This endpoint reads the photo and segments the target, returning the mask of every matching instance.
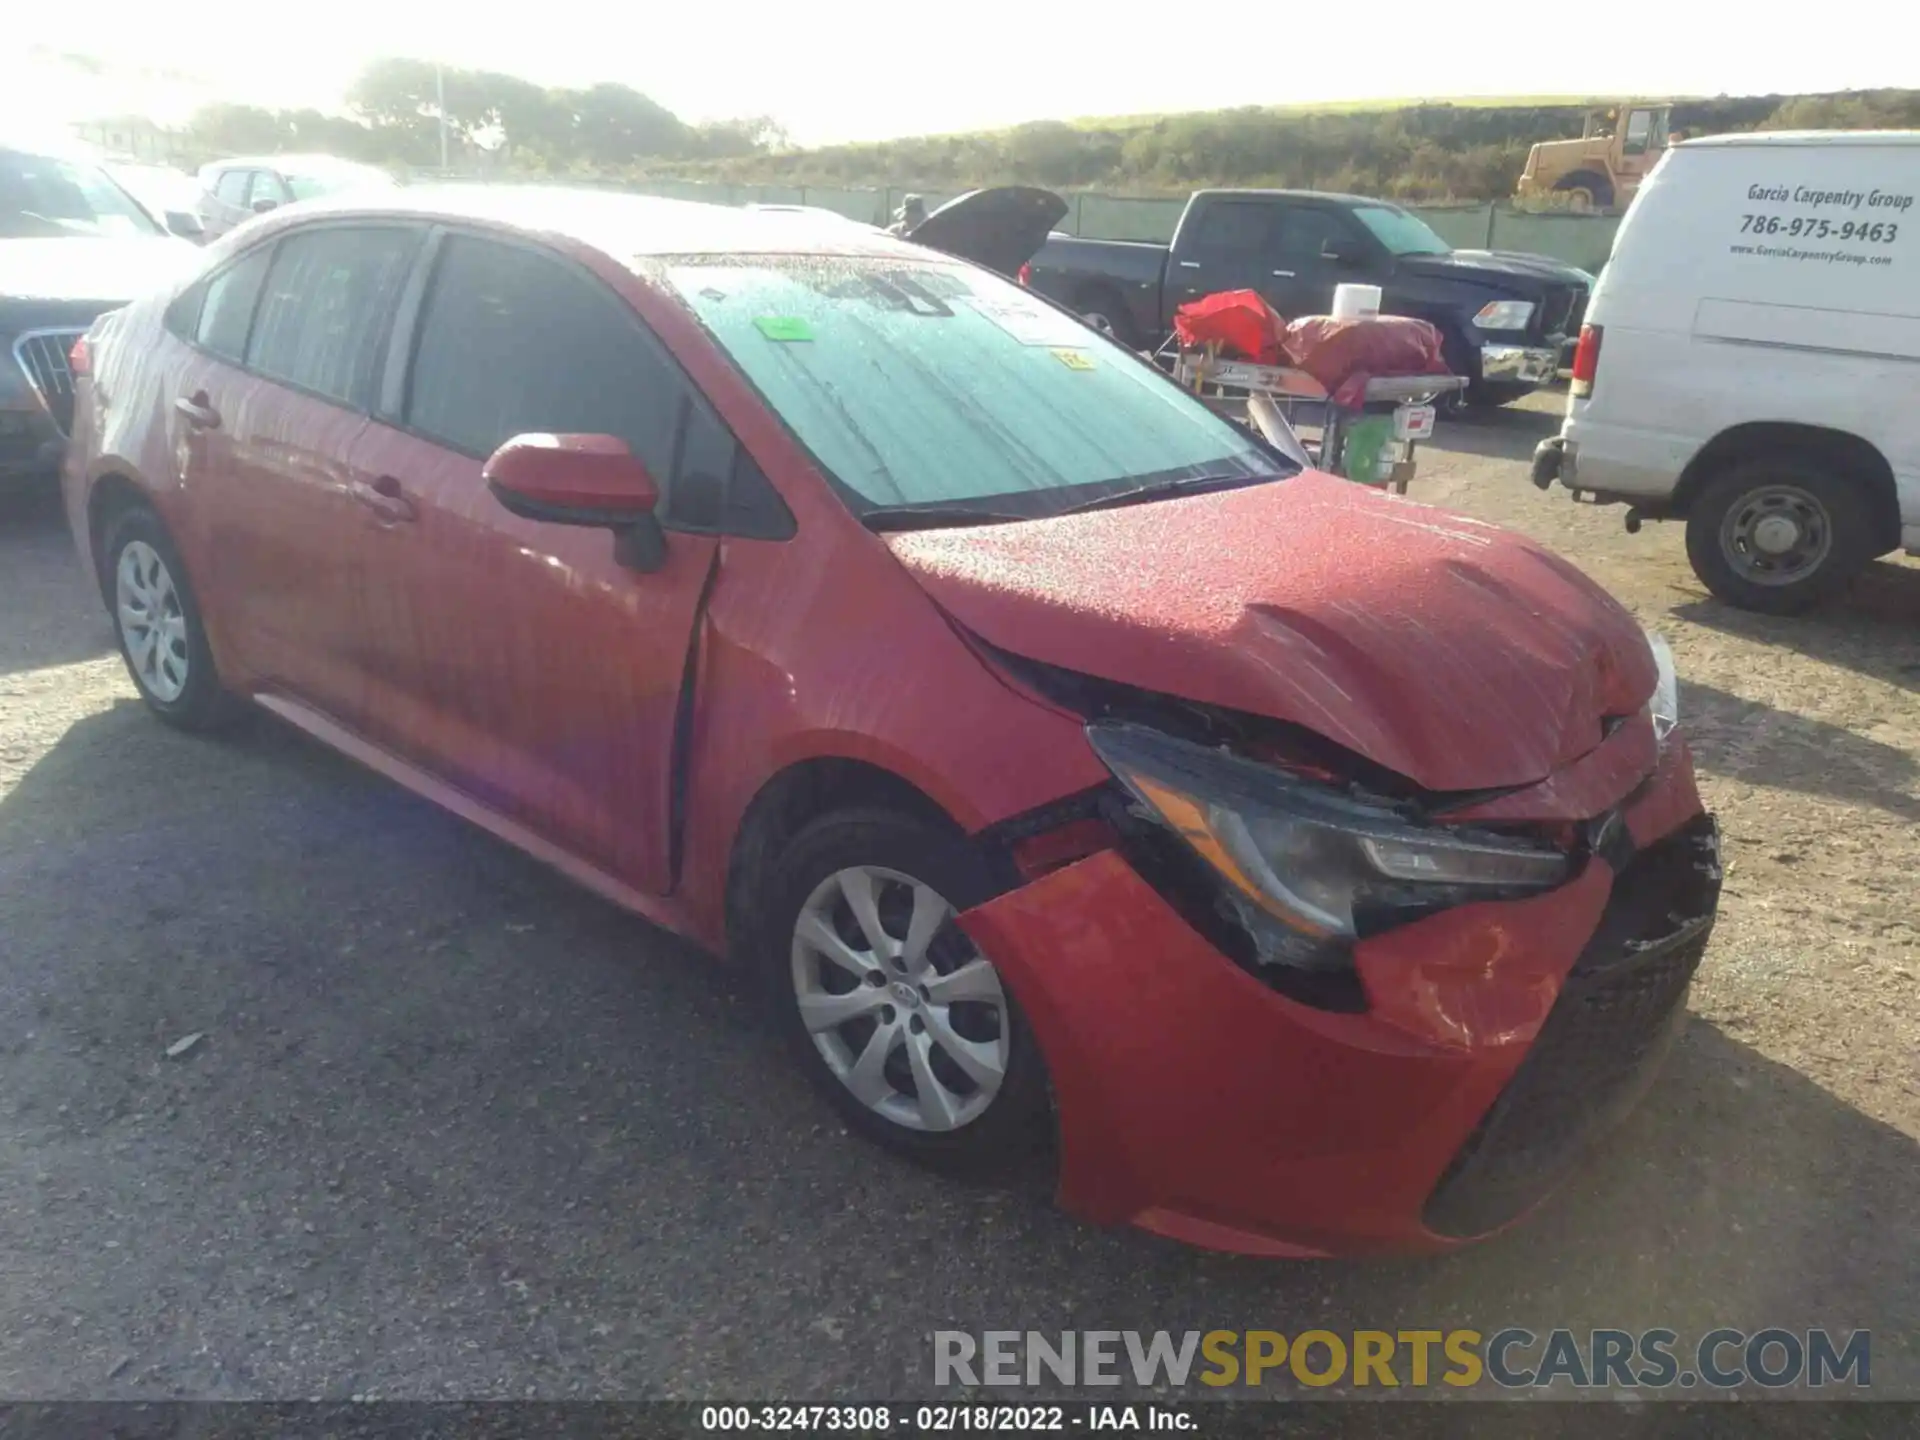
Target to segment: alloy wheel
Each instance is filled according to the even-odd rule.
[[[137,678],[154,698],[165,704],[178,700],[187,687],[189,669],[187,624],[176,583],[156,548],[136,538],[122,548],[116,569],[115,613],[120,633]]]
[[[791,978],[802,1022],[827,1068],[863,1106],[903,1128],[929,1132],[953,1131],[979,1118],[991,1106],[1007,1075],[1010,1035],[1007,1001],[996,969],[953,921],[954,907],[931,887],[905,874],[878,866],[854,866],[835,871],[816,886],[797,917],[791,948]]]

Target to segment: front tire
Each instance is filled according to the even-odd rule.
[[[1850,478],[1808,458],[1790,455],[1739,462],[1709,481],[1689,506],[1686,533],[1687,554],[1697,576],[1716,598],[1742,609],[1780,616],[1797,614],[1842,592],[1876,553],[1868,496]]]
[[[157,514],[138,504],[121,512],[108,525],[102,551],[105,596],[125,665],[144,702],[163,721],[188,731],[210,730],[232,722],[239,705],[221,683],[186,568]]]
[[[897,1152],[952,1174],[1006,1175],[1028,1163],[1045,1147],[1050,1121],[1044,1066],[1030,1031],[997,969],[954,922],[954,915],[991,897],[995,890],[983,861],[961,835],[886,808],[828,814],[800,831],[777,862],[756,929],[776,1024],[794,1059],[852,1129]]]

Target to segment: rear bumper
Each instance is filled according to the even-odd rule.
[[[962,923],[999,966],[1021,1002],[1048,1061],[1058,1110],[1062,1206],[1094,1223],[1127,1223],[1207,1248],[1281,1256],[1445,1249],[1509,1224],[1553,1189],[1596,1132],[1638,1098],[1684,1011],[1685,994],[1717,906],[1718,874],[1694,874],[1696,851],[1679,842],[1705,826],[1683,746],[1675,746],[1626,814],[1637,844],[1592,860],[1562,889],[1524,901],[1465,906],[1361,943],[1355,957],[1370,1003],[1364,1015],[1323,1012],[1283,998],[1218,954],[1115,852],[1102,852],[967,913]],[[1690,929],[1656,935],[1667,915],[1644,917],[1635,896],[1687,892]]]

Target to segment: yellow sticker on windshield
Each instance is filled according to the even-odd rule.
[[[1063,348],[1057,348],[1050,351],[1055,358],[1070,369],[1084,371],[1089,371],[1095,368],[1094,361],[1081,351]]]

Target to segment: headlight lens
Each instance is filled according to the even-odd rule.
[[[1676,668],[1670,647],[1662,635],[1648,629],[1645,634],[1656,665],[1658,677],[1655,689],[1647,704],[1657,737],[1662,743],[1678,725],[1678,697]]]
[[[1546,889],[1567,878],[1571,860],[1557,849],[1504,835],[1417,823],[1383,804],[1365,802],[1268,766],[1188,743],[1142,726],[1102,723],[1088,727],[1095,750],[1151,815],[1180,837],[1223,881],[1222,895],[1256,943],[1260,962],[1316,968],[1348,964],[1349,944],[1384,914]]]
[[[1521,330],[1527,326],[1536,308],[1534,302],[1514,300],[1503,300],[1486,303],[1475,315],[1473,322],[1477,327],[1496,330]]]

